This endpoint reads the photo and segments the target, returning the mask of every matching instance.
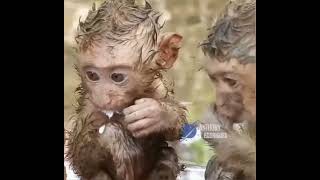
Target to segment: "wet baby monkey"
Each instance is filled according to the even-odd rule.
[[[84,22],[80,22],[76,38],[78,55],[76,67],[82,82],[76,90],[79,94],[74,127],[69,133],[67,157],[75,173],[83,179],[90,180],[155,180],[159,179],[168,180],[175,179],[179,171],[178,158],[174,149],[168,146],[167,141],[179,140],[183,123],[186,121],[185,112],[186,108],[173,98],[171,91],[162,79],[164,72],[173,66],[177,58],[182,39],[181,35],[174,33],[161,33],[160,31],[163,25],[160,21],[161,15],[153,9],[150,4],[146,3],[145,7],[137,6],[133,0],[110,0],[101,4],[99,8],[93,7],[89,12]]]

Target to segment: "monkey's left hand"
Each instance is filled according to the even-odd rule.
[[[161,132],[159,131],[165,130],[174,126],[175,122],[171,119],[178,119],[175,115],[165,110],[157,100],[150,98],[143,98],[135,101],[135,105],[133,105],[123,110],[125,117],[125,122],[127,123],[127,127],[130,132],[132,132],[133,136],[138,137],[144,137],[152,133]]]

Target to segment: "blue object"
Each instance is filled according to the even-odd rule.
[[[197,129],[196,125],[192,124],[190,124],[186,123],[185,125],[184,123],[183,130],[182,138],[191,138],[195,137],[196,133],[197,133]]]

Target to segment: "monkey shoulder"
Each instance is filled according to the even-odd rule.
[[[217,158],[216,156],[212,156],[210,160],[208,161],[205,172],[205,180],[233,180],[234,178],[234,173],[223,168],[222,167],[218,162],[217,164]]]

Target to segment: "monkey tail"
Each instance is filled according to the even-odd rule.
[[[235,133],[229,133],[227,139],[219,143],[215,148],[216,155],[218,163],[222,165],[223,168],[232,171],[236,176],[240,174],[245,177],[245,179],[256,180],[256,143],[255,138],[251,137],[250,135],[245,133],[241,134]]]

